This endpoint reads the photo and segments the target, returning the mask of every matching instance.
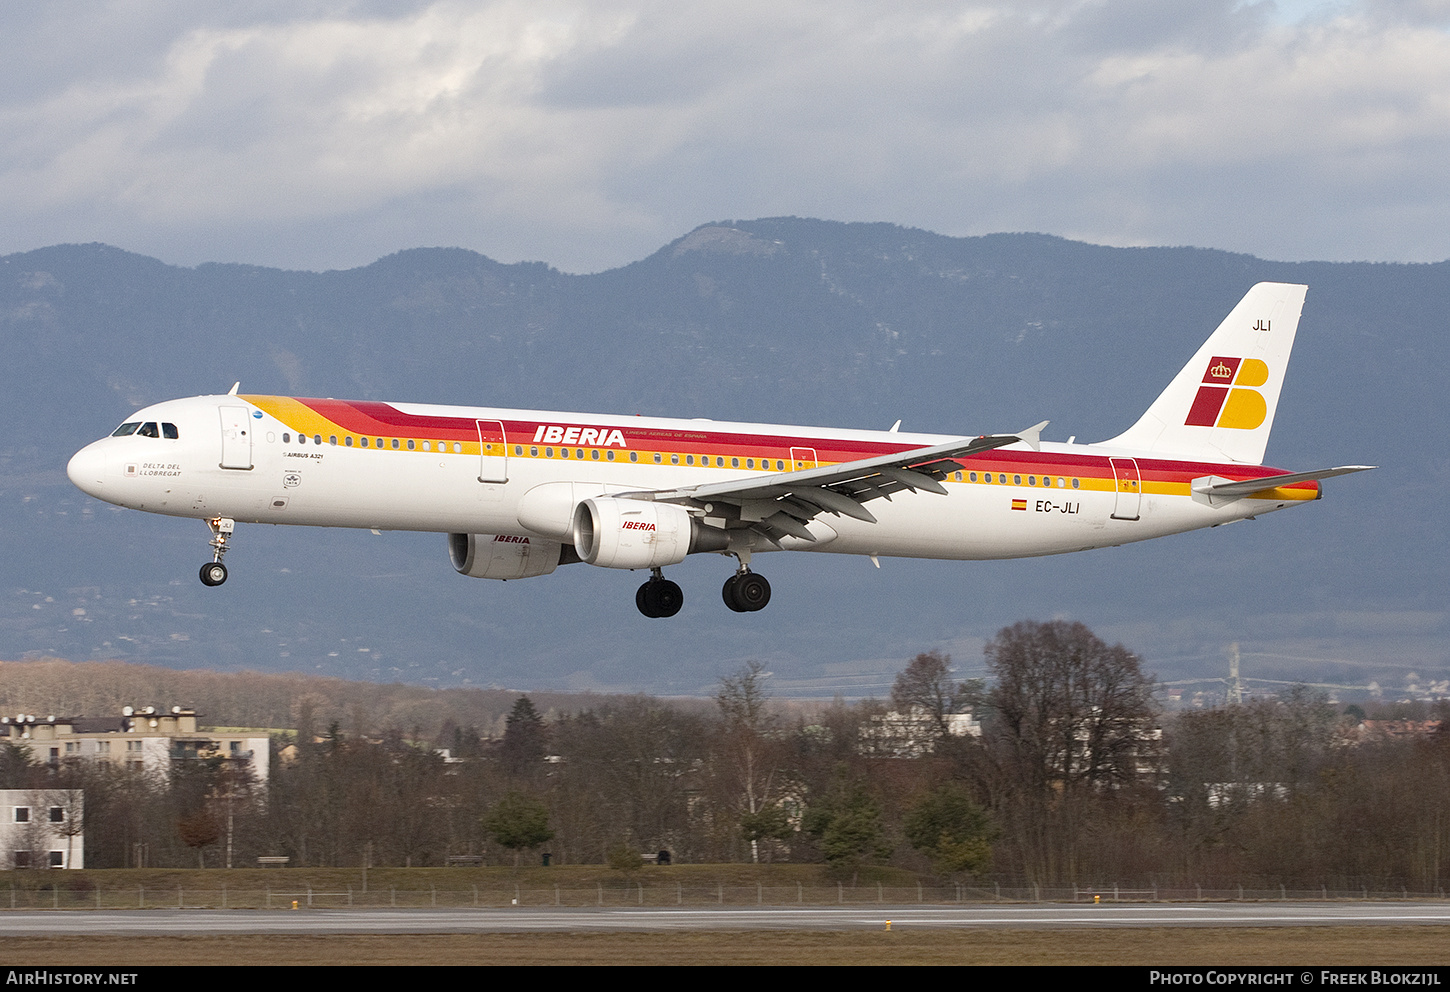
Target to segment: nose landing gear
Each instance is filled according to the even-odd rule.
[[[225,582],[228,574],[222,559],[228,549],[229,540],[234,530],[235,522],[229,518],[219,517],[207,519],[206,522],[213,535],[210,545],[213,549],[213,560],[203,565],[199,572],[200,581],[207,586],[218,586]]]
[[[644,616],[652,618],[664,618],[671,617],[678,613],[683,604],[683,594],[679,585],[662,577],[661,569],[653,567],[651,578],[639,587],[636,596],[636,606]]]

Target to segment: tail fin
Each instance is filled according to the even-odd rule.
[[[1132,429],[1102,444],[1188,458],[1223,458],[1252,465],[1262,463],[1307,287],[1280,283],[1255,284]]]

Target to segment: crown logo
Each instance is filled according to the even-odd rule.
[[[1230,379],[1234,370],[1224,363],[1221,360],[1218,364],[1211,367],[1209,372],[1214,378],[1223,379]]]

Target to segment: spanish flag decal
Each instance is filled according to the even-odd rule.
[[[1013,499],[1012,502],[1011,509],[1015,511],[1019,510],[1022,511],[1026,511],[1027,507],[1027,500],[1023,499]]]

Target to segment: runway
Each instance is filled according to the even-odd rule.
[[[894,930],[949,929],[988,929],[1077,930],[1087,928],[1371,926],[1450,925],[1450,902],[1335,903],[1231,903],[1104,905],[919,906],[681,909],[670,908],[548,909],[474,909],[21,911],[0,912],[0,937],[114,935],[123,936],[397,934],[490,934],[520,932],[849,931],[883,929],[889,919]]]

